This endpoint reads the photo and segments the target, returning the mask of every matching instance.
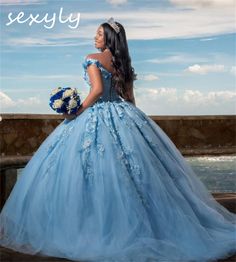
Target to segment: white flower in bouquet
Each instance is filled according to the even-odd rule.
[[[73,89],[70,89],[66,90],[63,94],[62,99],[64,99],[73,95],[74,91]]]
[[[63,100],[59,99],[58,99],[54,101],[53,104],[53,108],[58,109],[59,107],[60,109],[63,104]]]
[[[59,87],[53,90],[52,91],[50,94],[50,96],[53,96],[62,90],[62,89],[63,88]]]
[[[67,107],[68,111],[68,114],[70,114],[70,113],[73,109],[77,107],[77,99],[76,101],[73,97],[69,102],[68,109]]]

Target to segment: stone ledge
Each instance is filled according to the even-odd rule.
[[[232,119],[236,120],[236,115],[157,115],[147,115],[155,121],[162,120],[197,120],[201,119],[202,120],[215,120],[215,119],[219,120]]]
[[[203,155],[210,154],[215,155],[236,154],[236,115],[182,115],[178,116],[174,115],[164,115],[160,116],[148,115],[167,135],[181,152],[183,155]],[[47,137],[65,118],[60,114],[5,114],[0,114],[0,156],[20,155],[23,156],[32,155]]]
[[[10,167],[13,168],[20,168],[26,165],[28,162],[32,157],[33,156],[3,156],[5,157],[0,157],[0,170],[2,171]]]
[[[179,150],[183,156],[212,156],[235,155],[236,153],[236,146],[226,147],[228,146],[218,146],[220,147],[208,148],[193,148],[189,149],[183,148],[179,148]]]
[[[59,119],[64,120],[64,117],[62,115],[56,114],[27,114],[7,113],[1,114],[0,112],[1,121],[5,120],[18,119],[45,119],[43,120],[52,119]]]
[[[236,193],[212,193],[213,196],[217,202],[218,202],[226,208],[231,212],[236,213]]]
[[[213,120],[217,119],[219,120],[232,119],[236,120],[236,115],[148,115],[148,117],[149,117],[155,121],[162,120],[200,120],[198,119],[205,120]],[[60,114],[34,114],[28,113],[30,114],[14,113],[0,113],[0,118],[1,116],[2,120],[7,119],[64,119],[64,117]]]

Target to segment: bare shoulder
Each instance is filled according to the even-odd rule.
[[[113,71],[113,69],[111,65],[111,55],[107,53],[95,53],[87,55],[86,59],[95,59],[99,61],[102,66],[106,69],[111,72]]]
[[[108,61],[110,57],[106,54],[102,53],[91,53],[93,54],[88,54],[86,58],[96,59],[100,61],[101,62],[106,62],[107,59]]]
[[[99,53],[91,53],[93,54],[88,54],[86,57],[86,59],[97,59],[98,61],[99,57],[99,55],[98,57]]]

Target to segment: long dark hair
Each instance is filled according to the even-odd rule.
[[[112,77],[112,85],[116,90],[118,94],[126,100],[132,101],[132,97],[130,97],[131,92],[130,92],[133,87],[133,81],[137,79],[137,75],[135,74],[134,69],[131,64],[131,59],[129,53],[125,30],[123,26],[119,22],[115,22],[118,26],[120,30],[118,34],[110,25],[110,24],[106,22],[100,25],[104,28],[104,34],[105,46],[111,51],[112,55],[112,65],[114,69],[114,73]]]

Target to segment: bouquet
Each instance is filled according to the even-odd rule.
[[[71,114],[76,114],[77,111],[81,104],[81,100],[76,88],[66,87],[64,88],[60,87],[59,87],[51,91],[50,98],[50,99],[49,103],[50,107],[58,113]]]

